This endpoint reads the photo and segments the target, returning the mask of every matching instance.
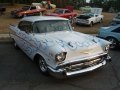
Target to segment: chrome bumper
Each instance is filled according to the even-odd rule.
[[[97,65],[89,67],[88,68],[77,71],[70,72],[66,72],[66,75],[69,76],[78,74],[87,72],[92,71],[106,64],[106,61],[103,61],[103,62]]]
[[[61,75],[70,76],[79,74],[87,72],[92,71],[106,64],[106,61],[111,60],[110,56],[107,55],[104,59],[99,59],[99,58],[94,60],[93,58],[92,62],[94,63],[91,63],[91,61],[83,63],[70,64],[70,66],[65,66],[57,68],[59,69],[54,69],[50,67],[48,67],[51,72],[57,75]],[[93,62],[94,61],[96,62]]]

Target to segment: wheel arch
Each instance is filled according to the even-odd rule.
[[[117,38],[116,38],[112,36],[107,36],[105,39],[107,40],[109,38],[113,38],[118,42]]]
[[[37,53],[34,55],[33,61],[35,61],[37,63],[38,58],[43,58],[44,60],[44,58],[41,54]]]

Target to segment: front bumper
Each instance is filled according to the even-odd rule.
[[[90,23],[88,21],[84,20],[82,20],[76,19],[76,24],[85,25],[90,25]]]
[[[50,66],[49,69],[53,74],[53,75],[56,74],[55,76],[58,75],[70,76],[79,74],[87,72],[92,71],[106,64],[106,61],[111,60],[111,57],[108,55],[103,55],[105,56],[100,57],[102,56],[94,58],[89,60],[88,62],[88,60],[80,62],[67,64],[56,68],[56,69],[51,68]]]

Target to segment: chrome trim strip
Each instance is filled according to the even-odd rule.
[[[90,67],[87,68],[82,70],[71,72],[66,72],[66,75],[69,76],[78,74],[90,71],[92,71],[106,64],[106,61],[103,61],[103,62],[97,65]]]
[[[90,67],[88,67],[88,68],[77,71],[68,72],[64,69],[60,69],[56,70],[48,66],[49,70],[53,72],[54,73],[61,73],[65,72],[66,76],[69,76],[78,74],[87,72],[92,71],[106,64],[106,63],[105,59],[103,62],[97,65]]]

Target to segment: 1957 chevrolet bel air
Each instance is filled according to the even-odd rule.
[[[14,41],[14,46],[17,47],[21,48],[28,56],[38,64],[40,70],[43,74],[47,74],[51,72],[58,75],[62,75],[69,76],[78,74],[94,70],[104,65],[105,65],[107,60],[110,60],[110,56],[108,54],[109,47],[110,43],[108,41],[92,36],[73,31],[71,26],[69,20],[64,18],[59,17],[45,16],[33,16],[29,17],[24,17],[24,18],[20,20],[19,24],[17,26],[11,25],[10,26],[11,31],[10,35],[11,37]]]

